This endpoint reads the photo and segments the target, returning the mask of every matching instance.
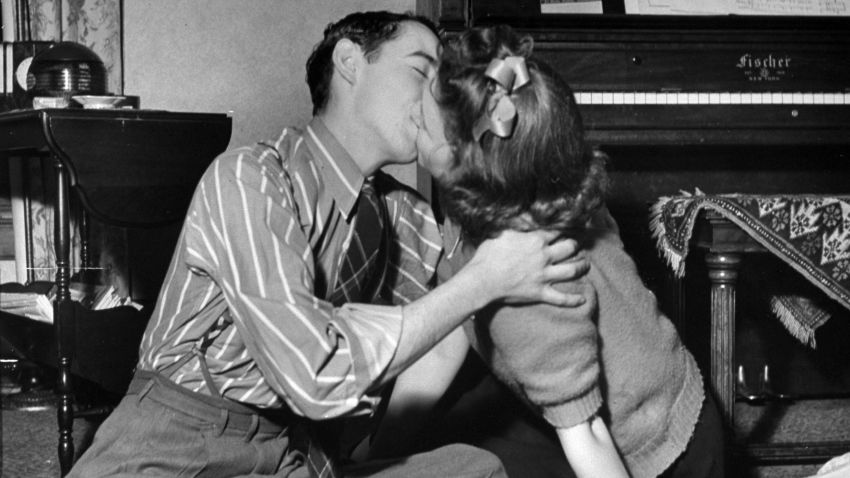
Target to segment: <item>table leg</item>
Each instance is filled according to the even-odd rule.
[[[71,380],[71,359],[73,355],[74,311],[69,292],[70,274],[70,222],[68,172],[59,158],[54,158],[54,166],[57,182],[54,209],[54,225],[57,293],[54,303],[54,323],[57,344],[58,366],[57,391],[58,395],[57,418],[59,429],[59,439],[58,450],[61,476],[65,476],[73,463],[74,448],[72,435],[73,421],[73,404]]]
[[[736,286],[741,260],[740,254],[711,252],[705,255],[711,287],[711,381],[724,419],[732,430],[734,422],[735,383],[734,362],[736,302]]]

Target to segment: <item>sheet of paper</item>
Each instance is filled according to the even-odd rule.
[[[703,15],[710,14],[715,15],[728,13],[727,0],[625,0],[624,5],[626,14],[661,15]]]
[[[729,0],[732,13],[739,14],[772,15],[800,15],[845,16],[850,15],[850,0]]]
[[[804,16],[810,15],[829,16],[850,16],[850,0],[624,0],[626,14],[665,15],[698,15],[705,14],[720,15],[724,14],[747,15],[781,15]]]
[[[602,0],[541,0],[541,13],[546,14],[561,14],[584,13],[603,13],[603,9]]]

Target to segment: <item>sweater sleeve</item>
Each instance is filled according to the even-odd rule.
[[[601,407],[602,398],[598,382],[599,372],[596,315],[598,311],[595,290],[586,279],[559,284],[559,289],[582,295],[587,299],[582,306],[566,308],[540,304],[514,306],[504,305],[494,306],[481,311],[466,329],[476,350],[490,366],[499,379],[511,387],[518,396],[525,401],[553,426],[561,428],[571,427],[586,420]]]

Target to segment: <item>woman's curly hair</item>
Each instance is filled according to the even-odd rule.
[[[446,136],[454,152],[453,169],[440,180],[440,207],[446,215],[459,224],[468,240],[476,244],[506,229],[528,230],[545,229],[562,231],[583,226],[591,214],[602,204],[608,183],[604,155],[590,149],[585,142],[582,122],[571,89],[551,67],[533,56],[531,38],[519,35],[507,25],[469,30],[449,40],[442,53],[435,94],[444,119]],[[486,112],[490,95],[494,90],[493,81],[483,74],[491,60],[509,56],[523,56],[532,81],[510,94],[518,114],[512,135],[505,139],[486,131],[479,141],[472,137],[473,125]]]

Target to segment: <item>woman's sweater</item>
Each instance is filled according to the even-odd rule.
[[[593,221],[581,242],[592,267],[584,279],[557,285],[560,289],[582,294],[587,300],[581,307],[561,308],[543,304],[491,307],[477,314],[475,319],[466,323],[465,328],[474,347],[502,381],[554,426],[564,428],[579,424],[598,412],[605,420],[633,478],[655,477],[664,471],[684,451],[693,432],[704,398],[702,380],[694,359],[683,345],[673,325],[658,309],[655,296],[642,283],[634,263],[624,250],[614,221],[606,211],[601,211]],[[472,256],[472,248],[460,247],[447,257],[452,269],[457,270]],[[446,244],[452,244],[457,234],[456,226],[446,225]]]

